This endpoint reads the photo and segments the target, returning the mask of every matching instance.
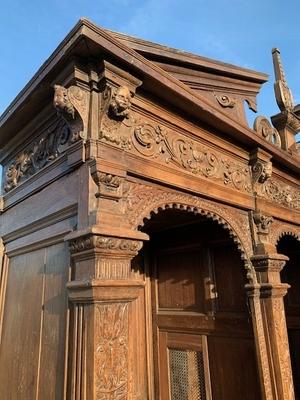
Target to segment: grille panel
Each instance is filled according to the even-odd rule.
[[[171,400],[206,400],[205,380],[203,354],[199,351],[195,351],[179,349],[169,349],[170,376],[171,396]]]

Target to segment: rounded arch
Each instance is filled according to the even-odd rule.
[[[248,213],[241,210],[237,210],[229,206],[223,205],[195,196],[172,191],[168,191],[154,187],[138,184],[136,184],[131,193],[132,200],[131,205],[127,210],[130,224],[133,229],[141,229],[144,225],[146,221],[150,219],[153,214],[157,214],[160,210],[175,209],[202,215],[216,222],[226,230],[232,238],[240,253],[245,266],[248,272],[248,278],[250,282],[255,281],[255,274],[250,259],[253,253],[252,243]]]
[[[281,238],[285,236],[290,236],[300,241],[300,226],[298,229],[295,227],[290,225],[279,223],[281,222],[277,221],[273,223],[270,239],[271,243],[276,247],[278,244]]]

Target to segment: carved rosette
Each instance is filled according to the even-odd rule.
[[[109,304],[97,303],[95,307],[95,321],[96,325],[95,336],[95,375],[95,388],[97,400],[121,400],[127,398],[128,388],[128,303],[113,303]]]

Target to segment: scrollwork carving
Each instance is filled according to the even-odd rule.
[[[5,192],[8,192],[19,185],[21,181],[26,179],[45,166],[46,164],[55,159],[67,149],[71,135],[70,130],[65,121],[57,121],[51,125],[39,140],[35,142],[27,149],[18,155],[12,163],[8,167],[5,173],[5,179],[4,188]]]
[[[214,95],[217,101],[222,107],[227,108],[232,108],[234,107],[236,103],[235,99],[232,98],[227,95],[217,95],[215,92]]]
[[[281,148],[281,139],[278,131],[274,128],[266,117],[262,116],[259,116],[255,119],[253,129],[261,136],[267,141],[280,148]]]
[[[266,182],[259,188],[258,195],[267,199],[268,200],[273,201],[283,206],[291,208],[298,210],[300,209],[300,191],[295,188],[272,179]]]
[[[200,175],[209,179],[221,180],[224,185],[233,187],[238,190],[249,192],[251,191],[250,176],[250,171],[248,167],[221,156],[220,154],[197,142],[157,125],[146,122],[143,122],[134,127],[131,141],[135,149],[144,156],[163,160],[168,164],[173,164],[190,172],[196,175]]]

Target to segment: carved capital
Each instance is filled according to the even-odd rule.
[[[85,138],[86,134],[88,115],[88,94],[82,89],[76,86],[72,86],[68,88],[66,88],[60,85],[54,85],[54,97],[53,104],[59,115],[65,120],[68,125],[71,132],[70,142],[75,142],[81,138]]]
[[[91,171],[91,175],[98,188],[98,192],[94,195],[98,198],[100,197],[107,198],[117,200],[122,197],[122,190],[124,178],[126,174],[124,170],[117,168],[109,168],[104,166],[101,162],[94,159],[90,164]]]
[[[90,234],[88,235],[70,240],[69,245],[70,250],[71,254],[82,253],[91,250],[104,254],[111,254],[128,255],[135,256],[142,247],[143,243],[142,241],[122,238],[113,237]]]

